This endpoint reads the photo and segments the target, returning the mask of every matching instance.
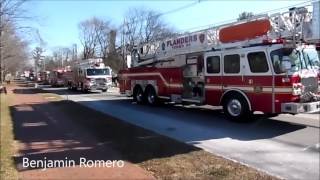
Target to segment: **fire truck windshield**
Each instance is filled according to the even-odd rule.
[[[270,54],[272,61],[275,73],[278,74],[283,73],[285,72],[281,66],[283,60],[288,59],[290,60],[291,64],[291,72],[295,72],[300,70],[303,69],[307,69],[314,68],[314,67],[318,62],[319,64],[319,58],[315,49],[307,49],[299,50],[291,48],[283,48],[272,51]]]
[[[307,63],[308,61],[308,66],[311,68],[320,69],[320,62],[319,55],[320,57],[320,52],[318,52],[314,49],[310,48],[306,48],[302,50],[302,53]]]
[[[87,69],[87,74],[88,76],[103,75],[110,75],[110,73],[109,69],[105,68],[106,69]]]

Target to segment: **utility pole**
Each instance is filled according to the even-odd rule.
[[[36,56],[37,57],[34,57],[35,71],[35,80],[37,80],[38,76],[38,69],[37,68],[40,57]]]
[[[126,56],[125,58],[126,54],[125,56],[126,52],[126,48],[125,35],[125,27],[126,23],[124,18],[123,22],[122,37],[121,43],[122,45],[121,44],[122,56],[122,64],[123,62],[122,68],[125,69],[126,67]]]
[[[37,46],[33,52],[33,56],[35,65],[35,78],[37,81],[38,77],[38,70],[37,66],[38,68],[38,63],[39,63],[43,56],[40,55],[44,52],[43,51],[42,48],[38,47]]]
[[[3,1],[1,0],[0,1],[0,84],[2,83],[3,79],[3,73],[2,62],[3,64],[2,59],[2,35],[3,27],[4,27],[2,19],[3,13],[3,3],[2,5]]]
[[[73,44],[72,47],[72,61],[78,60],[77,59],[77,44]]]
[[[40,56],[40,59],[43,64],[43,68],[42,66],[44,73],[46,70],[46,61],[45,56]]]
[[[123,51],[124,45],[123,41],[124,39],[124,28],[125,26],[124,21],[123,21],[121,33],[121,47],[120,45],[121,49],[121,54],[122,60],[121,64],[123,70],[124,68],[124,49]]]
[[[61,68],[63,68],[63,63],[64,65],[63,61],[63,58],[62,51],[60,55],[61,63]]]

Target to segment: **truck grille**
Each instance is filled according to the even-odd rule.
[[[103,78],[96,78],[95,80],[97,84],[104,83],[105,83],[106,80]]]
[[[304,89],[303,93],[309,93],[307,92],[317,93],[318,89],[318,82],[316,77],[311,77],[307,78],[302,78],[301,82],[304,87]]]

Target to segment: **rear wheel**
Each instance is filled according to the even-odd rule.
[[[157,98],[156,92],[153,87],[148,87],[146,90],[146,99],[148,104],[151,105],[156,105],[158,101],[158,96]]]
[[[226,115],[230,120],[239,122],[250,121],[252,120],[252,114],[249,109],[249,106],[245,98],[240,95],[232,95],[228,97],[227,98],[223,104],[223,110]]]
[[[102,89],[102,92],[106,92],[108,90],[106,89]]]
[[[133,100],[139,104],[142,104],[144,101],[144,95],[141,87],[140,86],[136,86],[134,89],[133,96]]]

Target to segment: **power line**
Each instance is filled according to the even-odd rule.
[[[212,24],[210,24],[199,26],[194,27],[180,30],[180,34],[179,32],[175,37],[177,37],[186,33],[193,33],[214,27],[225,24],[231,23],[237,20],[238,19],[229,19],[231,20],[226,20]],[[279,11],[281,10],[290,8],[298,6],[305,5],[305,4],[320,1],[318,0],[311,0],[300,3],[288,6],[279,8],[266,11],[255,15],[256,16],[266,14],[270,12]],[[187,32],[190,31],[192,31],[191,32]],[[190,30],[195,30],[193,31]]]
[[[186,9],[195,5],[201,2],[200,1],[200,0],[195,2],[179,7],[175,9],[170,10],[162,13],[160,13],[150,16],[150,18],[154,17],[158,17],[169,14],[178,12],[179,11]],[[124,23],[119,27],[122,28],[126,25],[124,24],[131,24],[145,21],[147,19],[141,19],[139,20],[135,20],[129,23],[128,22]]]
[[[228,23],[233,22],[238,19],[235,18],[233,19],[226,20],[219,22],[210,24],[199,26],[188,28],[180,30],[180,32],[194,30],[198,29],[200,30],[202,28],[207,28],[214,27],[219,25]],[[308,1],[307,1],[300,3],[284,7],[279,8],[266,11],[260,13],[255,15],[255,16],[265,14],[276,11],[279,11],[285,9],[292,8],[292,7],[304,5],[310,3],[320,1],[318,0],[310,0]]]
[[[194,2],[178,8],[174,9],[168,11],[163,13],[159,13],[158,16],[162,16],[168,14],[174,13],[178,11],[180,11],[184,9],[186,9],[195,5],[201,2],[199,1],[195,2]]]

